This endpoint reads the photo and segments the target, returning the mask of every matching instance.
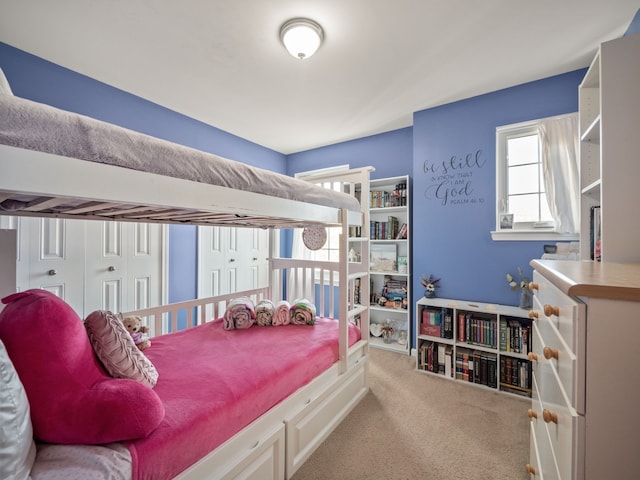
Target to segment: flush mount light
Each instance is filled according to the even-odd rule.
[[[294,18],[284,23],[280,30],[280,37],[282,42],[291,55],[302,60],[311,57],[319,47],[323,39],[323,31],[321,26],[317,23],[309,19],[303,18]]]

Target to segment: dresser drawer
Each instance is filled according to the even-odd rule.
[[[535,468],[535,474],[531,476],[532,480],[555,480],[560,478],[556,461],[546,426],[540,413],[542,410],[538,392],[538,387],[535,380],[535,374],[532,377],[532,406],[531,410],[536,414],[537,418],[530,415],[531,439],[530,437],[530,465]]]
[[[560,384],[566,395],[570,405],[577,409],[578,403],[578,374],[577,359],[573,352],[566,344],[559,333],[547,318],[543,316],[534,321],[532,344],[532,352],[537,355],[539,362],[544,362],[552,367],[557,374]],[[580,401],[584,403],[584,394],[582,394]]]
[[[581,349],[584,348],[584,338],[586,311],[584,304],[566,295],[554,285],[542,276],[535,270],[533,276],[534,281],[538,286],[534,296],[537,302],[534,302],[534,308],[538,313],[539,317],[546,316],[558,331],[560,335],[568,346],[576,356],[583,355]]]
[[[556,372],[560,383],[568,399],[569,405],[575,408],[580,415],[585,413],[585,362],[584,351],[586,343],[585,338],[586,325],[585,312],[585,305],[570,298],[563,294],[559,290],[540,276],[539,289],[535,296],[534,309],[538,315],[534,325],[534,330],[538,335],[533,335],[532,352],[536,354],[540,360],[548,360]],[[545,316],[545,304],[553,307],[554,313]],[[546,308],[548,314],[550,309]]]
[[[560,478],[565,479],[571,479],[576,478],[577,456],[574,446],[579,439],[579,424],[581,420],[574,408],[568,405],[566,397],[560,385],[555,370],[542,368],[543,375],[540,379],[534,375],[532,376],[537,389],[537,397],[532,403],[532,408],[537,415],[537,423],[543,425],[547,433]]]

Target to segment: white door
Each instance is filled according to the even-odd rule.
[[[201,226],[197,228],[199,233],[198,264],[198,294],[199,298],[241,291],[268,284],[268,263],[269,239],[268,230],[247,228]]]
[[[251,229],[250,237],[251,236],[250,254],[248,258],[250,271],[250,277],[251,283],[247,288],[257,288],[267,286],[269,282],[268,273],[269,247],[269,229]]]
[[[162,244],[162,227],[156,224],[104,221],[87,221],[86,233],[86,266],[85,309],[87,313],[100,309],[119,312],[159,305],[162,301]]]
[[[163,229],[162,225],[89,220],[68,220],[49,218],[33,218],[21,217],[18,229],[18,240],[17,283],[19,291],[34,288],[46,289],[63,298],[84,319],[91,311],[102,309],[118,312],[158,305],[164,301],[163,288],[164,283],[163,274],[164,254]]]
[[[84,274],[85,254],[84,250],[85,232],[84,225],[76,221],[54,218],[21,217],[19,221],[18,234],[17,285],[19,291],[35,288],[41,288],[50,291],[66,301],[80,316],[84,319]]]
[[[203,298],[220,295],[222,293],[224,256],[223,246],[222,248],[223,236],[222,227],[212,226],[198,226],[198,297]]]

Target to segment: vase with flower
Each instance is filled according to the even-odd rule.
[[[519,307],[523,309],[532,309],[533,296],[531,291],[529,288],[529,279],[524,274],[522,269],[519,266],[517,269],[519,280],[517,280],[509,273],[506,274],[506,279],[512,291],[519,291]]]
[[[428,277],[422,276],[421,281],[422,286],[425,287],[425,291],[424,296],[427,298],[431,298],[435,297],[435,293],[437,288],[439,288],[439,283],[441,279],[439,278],[436,279],[433,275],[429,275]]]

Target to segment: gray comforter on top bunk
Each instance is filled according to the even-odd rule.
[[[68,157],[107,164],[178,178],[315,204],[358,211],[360,207],[356,199],[348,194],[329,190],[304,181],[160,139],[88,117],[11,95],[0,95],[0,144],[56,154]],[[10,205],[4,205],[5,209],[10,209]]]

